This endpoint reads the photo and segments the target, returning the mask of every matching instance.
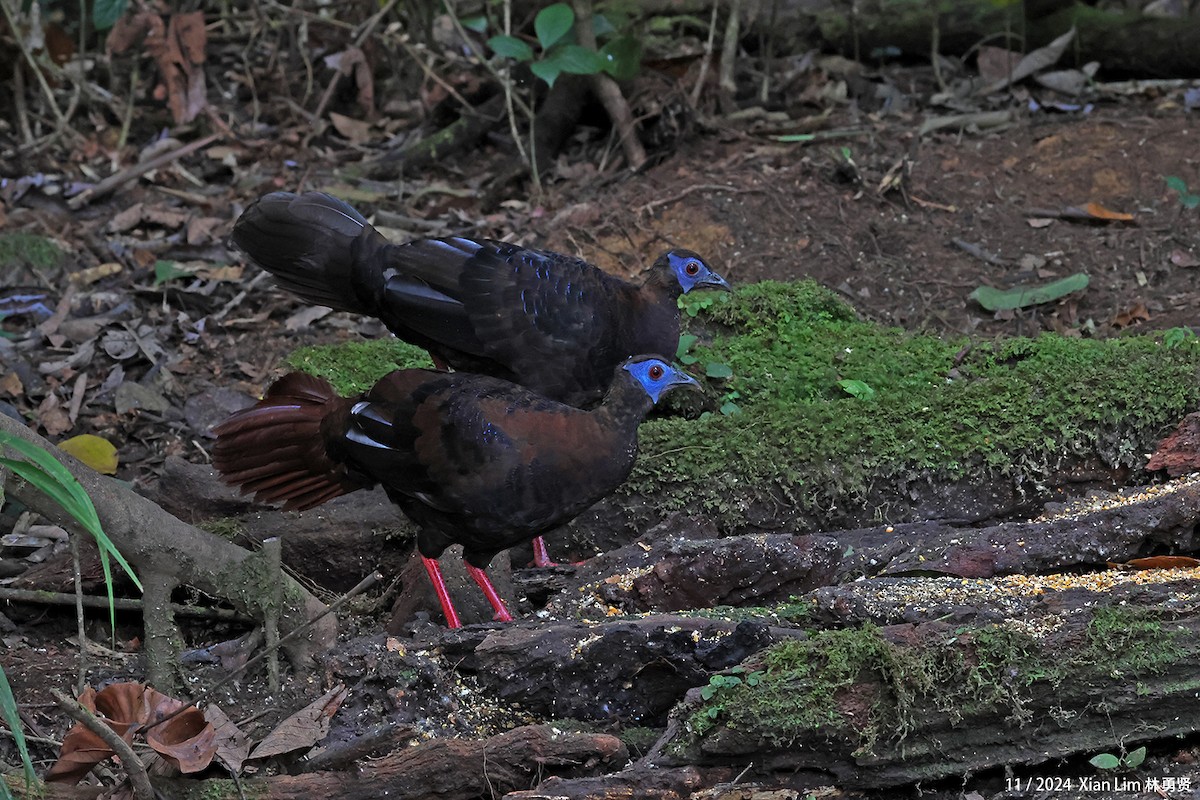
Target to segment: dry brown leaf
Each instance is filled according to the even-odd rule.
[[[235,774],[240,773],[243,762],[248,758],[251,746],[249,739],[227,715],[218,706],[210,705],[205,709],[205,718],[215,731],[216,758]]]
[[[1190,268],[1200,266],[1200,260],[1196,256],[1189,252],[1181,249],[1174,249],[1169,256],[1169,260],[1174,266],[1185,268]]]
[[[139,715],[143,706],[144,685],[138,683],[122,683],[110,685],[98,693],[89,686],[77,700],[82,706],[99,717],[125,741],[132,742],[135,725],[139,724]],[[64,738],[58,761],[52,766],[46,777],[46,782],[57,781],[78,782],[95,766],[113,755],[113,751],[97,736],[79,722],[68,731]]]
[[[8,372],[0,380],[0,394],[6,394],[14,398],[21,397],[24,393],[24,387],[19,377],[16,372]]]
[[[147,744],[182,773],[187,774],[201,771],[207,768],[217,752],[216,732],[213,726],[209,724],[200,710],[193,706],[165,722],[148,729],[146,735]],[[147,688],[147,700],[151,708],[151,719],[162,719],[183,706],[182,702]]]
[[[161,720],[185,707],[184,703],[140,683],[131,682],[113,684],[98,692],[88,687],[77,701],[98,717],[125,741],[132,742],[135,734],[153,722]],[[207,722],[199,710],[193,707],[173,718],[146,731],[147,743],[183,772],[194,772],[206,768],[217,751],[215,731]],[[59,760],[54,764],[46,777],[47,781],[79,782],[94,766],[114,755],[113,751],[97,736],[78,722],[64,738]]]
[[[1135,323],[1149,321],[1152,317],[1144,303],[1140,302],[1133,307],[1119,313],[1114,316],[1112,323],[1114,327],[1119,328],[1127,327]]]
[[[187,220],[188,216],[187,212],[163,206],[146,206],[143,211],[143,221],[161,226],[165,228],[174,229],[181,227]]]
[[[251,758],[259,759],[308,748],[325,738],[328,734],[331,719],[349,693],[345,686],[340,684],[309,705],[285,720],[262,740],[252,753]]]
[[[136,203],[119,212],[111,218],[106,226],[107,232],[125,232],[130,230],[137,226],[143,220],[143,207],[142,203]]]
[[[1154,556],[1134,559],[1123,563],[1108,562],[1109,568],[1133,570],[1166,569],[1189,569],[1200,567],[1200,559],[1184,556]]]
[[[215,240],[214,231],[222,225],[224,221],[215,217],[194,217],[188,221],[186,232],[186,240],[189,245],[203,245]]]
[[[343,51],[324,58],[326,65],[339,71],[342,75],[353,78],[358,89],[358,102],[369,118],[374,118],[375,114],[374,95],[374,87],[371,67],[367,60],[365,53],[358,47],[350,47]],[[333,125],[338,126],[336,120]]]
[[[977,53],[976,65],[981,78],[988,83],[994,83],[1007,80],[1007,79],[1021,59],[1021,54],[1004,48],[984,45],[978,48]]]
[[[1113,221],[1133,221],[1134,217],[1130,214],[1111,210],[1095,202],[1089,202],[1084,207],[1085,211],[1094,218]]]
[[[60,402],[55,394],[51,392],[44,398],[37,411],[38,421],[50,437],[56,437],[71,429],[72,424],[66,411],[61,408]]]
[[[109,262],[85,269],[71,275],[70,280],[74,283],[81,285],[87,285],[107,277],[120,273],[122,270],[122,265],[115,262]]]
[[[330,119],[335,129],[345,138],[355,144],[364,144],[372,139],[371,130],[371,123],[359,120],[334,112],[330,112]]]

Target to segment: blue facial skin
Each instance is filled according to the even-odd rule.
[[[666,362],[656,358],[650,358],[625,364],[623,368],[634,376],[642,386],[653,402],[657,403],[662,393],[668,388],[673,386],[688,385],[699,389],[699,384],[694,378],[680,371]]]
[[[724,278],[712,271],[704,261],[693,254],[690,255],[671,250],[668,254],[668,261],[682,289],[685,294],[695,288],[721,288],[729,290],[730,286]]]

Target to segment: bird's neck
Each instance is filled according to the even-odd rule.
[[[622,376],[613,382],[602,403],[593,412],[608,418],[614,426],[624,429],[635,429],[650,411],[654,404],[643,388],[630,376]]]

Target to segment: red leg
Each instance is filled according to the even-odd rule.
[[[538,536],[533,539],[531,543],[533,551],[533,562],[536,567],[550,567],[559,566],[559,562],[556,562],[551,559],[543,536]]]
[[[423,562],[445,616],[448,627],[453,629],[462,627],[459,617],[453,606],[437,561],[433,559],[422,556]]]
[[[485,571],[464,561],[467,571],[476,582],[495,611],[494,619],[503,622],[511,622],[513,618],[505,606],[496,589],[492,584]]]
[[[446,361],[429,351],[429,355],[434,364],[436,369],[443,372],[449,372],[452,370]]]

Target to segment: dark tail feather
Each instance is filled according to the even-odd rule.
[[[341,200],[321,192],[308,192],[300,195],[275,191],[262,197],[245,210],[234,225],[231,240],[256,265],[272,274],[281,286],[311,303],[371,315],[383,287],[382,268],[376,268],[371,256],[389,244],[356,210]]]
[[[339,397],[328,382],[302,373],[290,373],[272,385],[263,399],[253,407],[236,413],[213,429],[218,437],[213,449],[213,464],[226,483],[240,487],[243,494],[254,493],[257,500],[264,502],[284,502],[284,509],[307,509],[370,484],[352,478],[344,465],[331,456],[326,442],[343,430],[353,401]]]

